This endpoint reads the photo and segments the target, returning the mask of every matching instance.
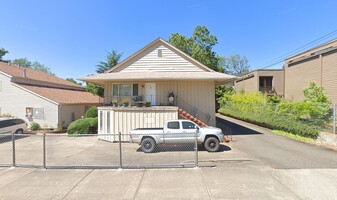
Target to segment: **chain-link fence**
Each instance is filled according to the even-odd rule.
[[[82,134],[78,135],[58,134],[4,134],[0,135],[0,166],[15,166],[30,167],[53,168],[82,168],[93,169],[102,168],[106,169],[111,168],[150,168],[173,167],[194,167],[198,165],[198,158],[197,137],[197,133],[177,133],[173,134],[151,134],[138,141],[126,142],[118,139],[113,142],[100,139],[104,137],[99,137],[95,134],[86,135]],[[130,137],[129,134],[117,134],[117,138]],[[111,134],[102,135],[110,138]]]

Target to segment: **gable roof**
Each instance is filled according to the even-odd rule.
[[[108,71],[106,73],[116,72],[125,65],[127,64],[141,54],[149,49],[155,45],[161,44],[162,45],[169,49],[188,61],[192,63],[204,71],[209,72],[214,72],[214,71],[185,53],[179,49],[167,42],[161,38],[158,38],[152,42],[141,49],[124,60]]]
[[[58,86],[59,87],[65,86],[80,89],[84,90],[83,89],[83,87],[66,80],[63,79],[38,70],[33,69],[29,68],[26,68],[26,80],[29,81],[41,82],[45,83],[54,84]],[[11,78],[16,78],[23,79],[24,77],[24,67],[20,67],[4,62],[0,62],[0,74],[1,72],[4,74],[10,77]]]
[[[63,89],[57,88],[52,88],[37,86],[28,85],[20,84],[14,84],[29,91],[45,98],[50,101],[55,102],[58,104],[98,104],[103,101],[101,97],[97,96],[94,95],[88,92],[76,90]]]

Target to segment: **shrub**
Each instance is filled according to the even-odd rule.
[[[86,118],[94,118],[98,117],[98,112],[97,107],[94,106],[94,107],[89,108],[86,113],[86,115],[85,113]]]
[[[296,120],[294,116],[284,113],[274,113],[276,112],[266,106],[261,106],[259,112],[249,112],[245,111],[235,108],[235,106],[227,105],[219,110],[220,113],[226,115],[236,118],[269,128],[274,129],[281,130],[299,135],[316,139],[319,133],[320,127],[302,120]]]
[[[33,130],[39,130],[41,128],[40,124],[39,124],[36,122],[32,122],[30,125],[30,129]]]
[[[69,125],[67,130],[68,134],[93,134],[97,133],[98,123],[98,119],[97,117],[95,118],[89,118],[79,119],[73,122]]]

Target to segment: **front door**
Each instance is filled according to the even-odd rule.
[[[144,100],[152,102],[151,103],[151,105],[156,105],[156,84],[154,83],[145,83],[145,91]]]

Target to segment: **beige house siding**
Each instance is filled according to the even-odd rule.
[[[199,72],[204,71],[168,48],[161,44],[156,44],[139,55],[131,60],[130,60],[128,64],[125,64],[125,67],[118,68],[115,72],[136,72],[167,71],[178,71],[195,72]],[[161,51],[161,57],[158,56],[158,51]]]
[[[235,85],[234,86],[235,90],[237,93],[242,91],[249,92],[256,92],[260,91],[259,84],[259,78],[262,77],[273,77],[273,80],[272,85],[277,95],[282,96],[284,95],[284,71],[282,70],[257,70],[243,76],[244,79],[242,80],[235,81]]]
[[[291,64],[286,64],[285,69],[285,98],[289,100],[298,101],[303,100],[304,96],[303,94],[303,90],[308,87],[310,82],[314,82],[321,86],[321,59],[319,56],[315,56],[305,60]]]
[[[337,52],[336,50],[326,54],[323,54],[322,61],[322,86],[323,86],[328,97],[332,102],[337,103]]]
[[[2,114],[9,114],[22,119],[29,123],[33,121],[37,122],[43,127],[47,128],[52,127],[56,127],[58,120],[58,105],[47,100],[37,95],[31,93],[17,86],[10,81],[10,78],[0,73],[0,80],[2,83],[2,89],[0,92],[0,106]],[[26,107],[42,108],[45,116],[41,119],[30,119],[26,117]]]
[[[79,119],[85,116],[85,108],[86,106],[91,107],[91,106],[95,106],[97,105],[90,104],[88,105],[60,105],[59,108],[60,121],[60,125],[62,124],[63,127],[67,127],[72,121],[73,123],[73,115],[75,119]]]
[[[173,91],[176,97],[174,104],[188,112],[193,115],[198,115],[199,119],[210,125],[215,125],[215,82],[213,81],[153,81],[153,83],[156,83],[156,105],[168,105],[168,95],[170,91]],[[112,85],[115,82],[107,82],[105,86],[106,98],[106,104],[110,103],[112,98]],[[139,84],[139,96],[143,96],[145,92],[143,86],[147,82],[122,82],[125,83]],[[209,117],[214,120],[208,120]]]

